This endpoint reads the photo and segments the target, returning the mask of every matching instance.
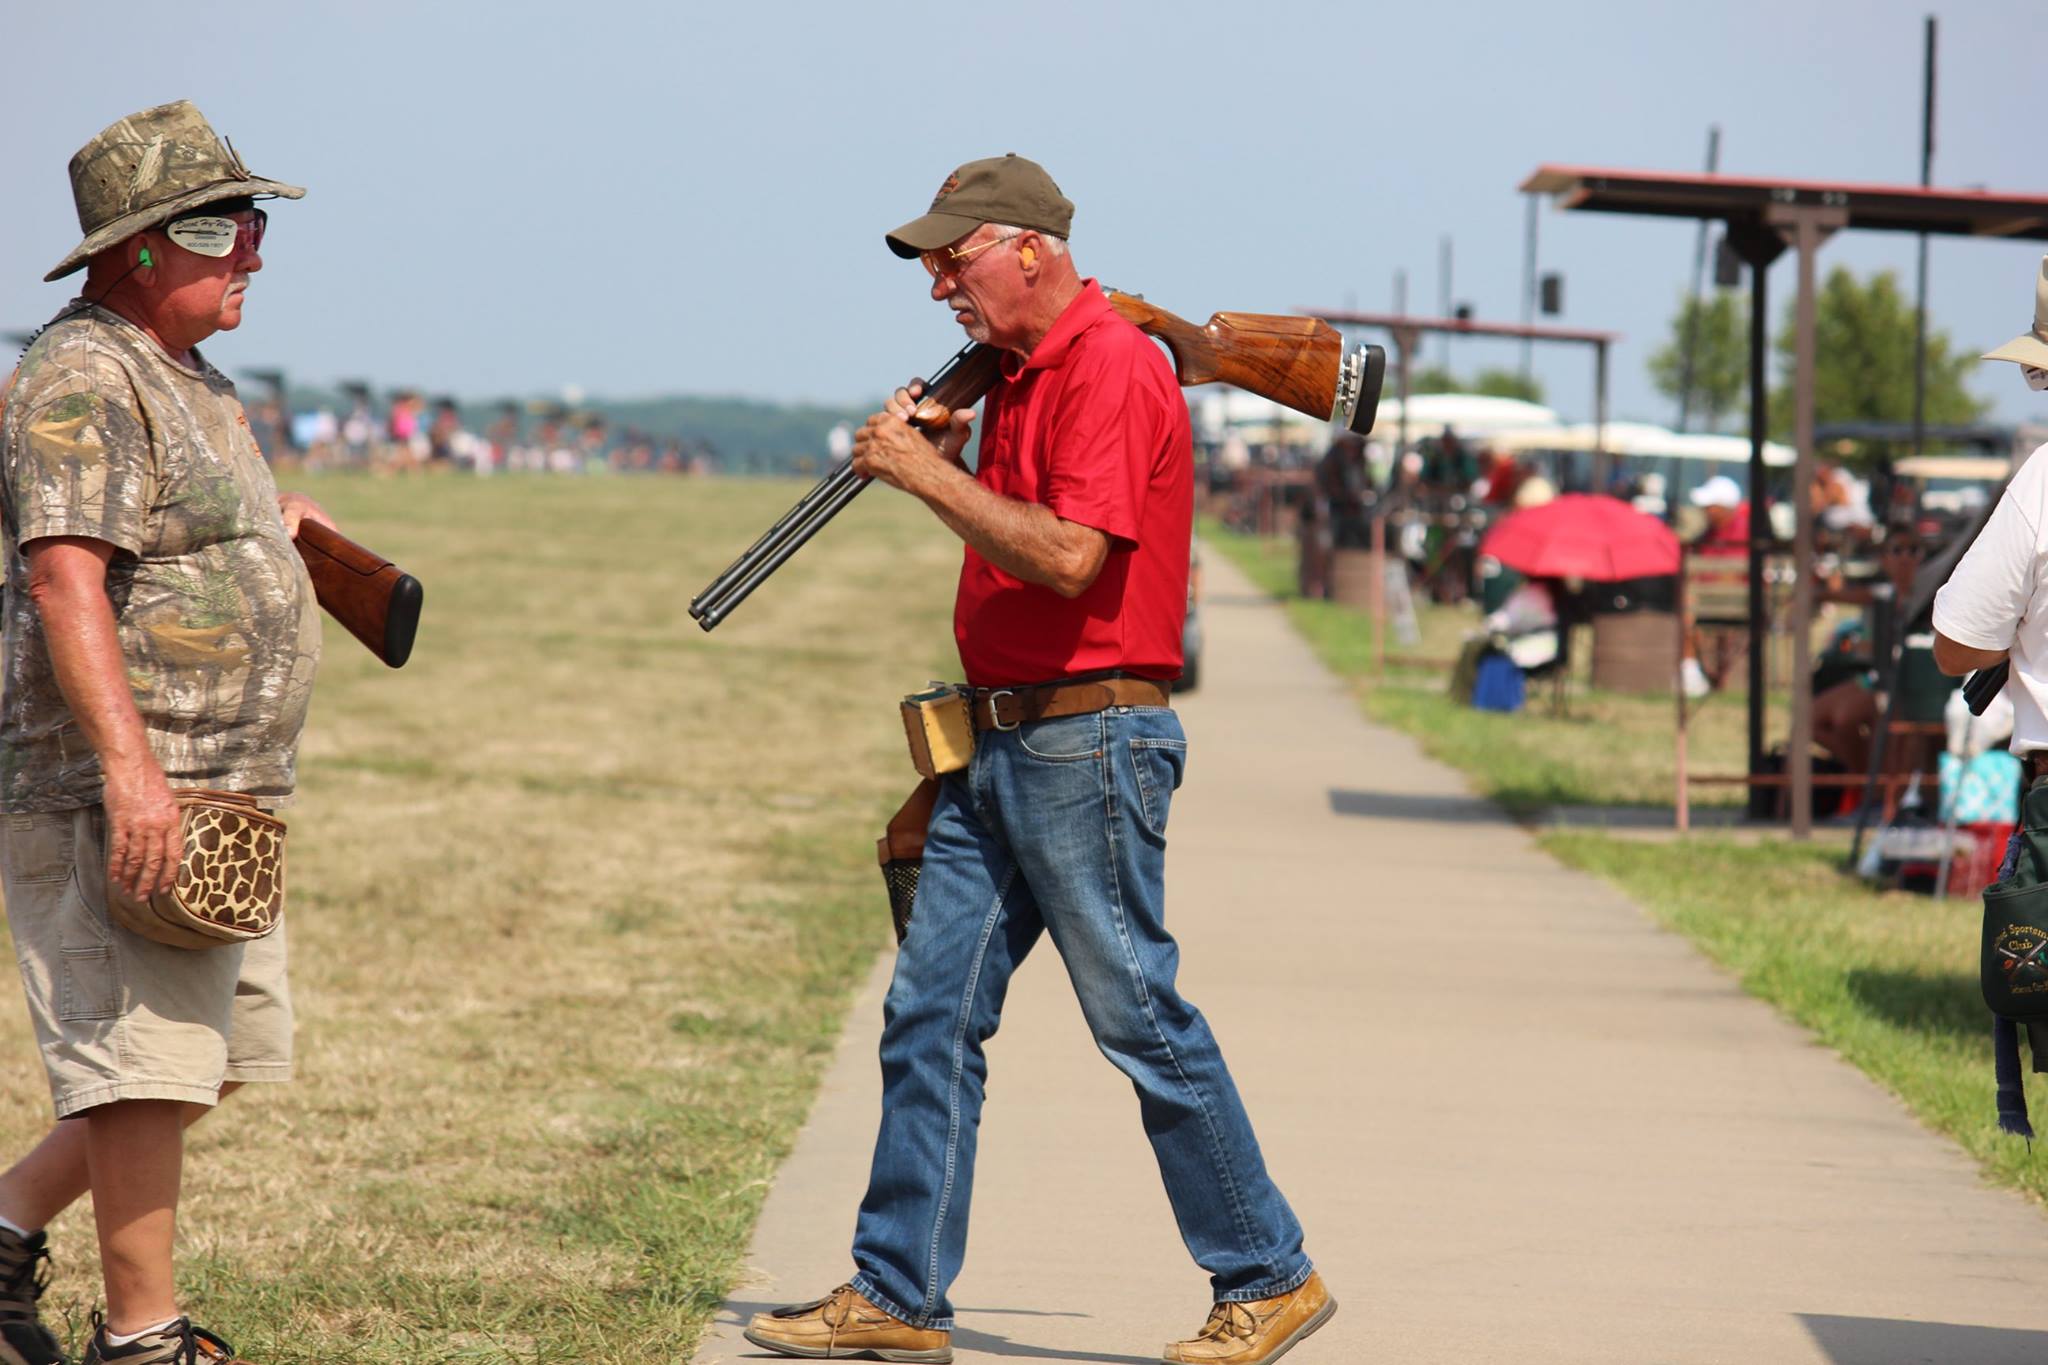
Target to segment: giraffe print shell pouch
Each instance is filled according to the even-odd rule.
[[[183,852],[174,889],[140,903],[109,887],[109,905],[116,919],[127,928],[157,942],[184,948],[209,948],[256,939],[273,932],[282,917],[285,895],[285,822],[259,808],[252,797],[233,792],[198,788],[173,791],[181,810]]]

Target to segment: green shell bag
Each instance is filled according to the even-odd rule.
[[[1981,982],[1985,1002],[1995,1015],[2014,1020],[2048,1019],[2048,885],[2038,883],[2028,886],[1995,885],[1984,892],[1985,915],[1982,939]]]
[[[2048,1071],[2048,782],[2026,791],[2021,804],[2022,824],[2010,855],[2011,872],[1983,892],[1984,913],[1980,957],[1980,985],[1984,1000],[1994,1015],[1994,1053],[1998,1092],[1999,1125],[2003,1131],[2031,1138],[2018,1043],[2019,1030],[2025,1027],[2035,1071]]]
[[[2022,803],[2023,820],[2018,856],[2010,876],[1987,887],[1983,894],[1984,912],[1981,951],[1980,981],[1985,1002],[1994,1014],[2014,1020],[2048,1019],[2048,784],[2027,792]]]

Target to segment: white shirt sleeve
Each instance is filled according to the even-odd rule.
[[[1940,634],[1970,648],[1998,651],[2011,649],[2040,581],[2042,550],[2039,531],[2044,494],[2048,494],[2048,446],[2034,453],[2011,482],[1982,531],[1938,593],[1933,608],[1933,625]]]

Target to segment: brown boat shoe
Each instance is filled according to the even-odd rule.
[[[824,1299],[754,1315],[743,1334],[746,1340],[763,1349],[791,1356],[822,1359],[870,1359],[888,1362],[928,1362],[932,1365],[947,1365],[953,1359],[948,1331],[914,1327],[874,1305],[850,1285],[841,1285]]]
[[[81,1365],[252,1365],[212,1332],[194,1325],[188,1317],[180,1317],[164,1328],[144,1333],[139,1339],[119,1347],[110,1346],[104,1318],[97,1311],[93,1315],[93,1327]]]
[[[1243,1303],[1219,1302],[1214,1305],[1206,1322],[1194,1338],[1167,1345],[1161,1359],[1167,1365],[1259,1365],[1276,1360],[1327,1322],[1338,1306],[1327,1292],[1318,1274],[1312,1272],[1305,1282],[1287,1294]]]

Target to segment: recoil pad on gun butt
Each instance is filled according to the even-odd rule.
[[[1386,356],[1384,347],[1366,343],[1345,358],[1331,420],[1361,437],[1367,436],[1375,425],[1377,409],[1384,387]]]

